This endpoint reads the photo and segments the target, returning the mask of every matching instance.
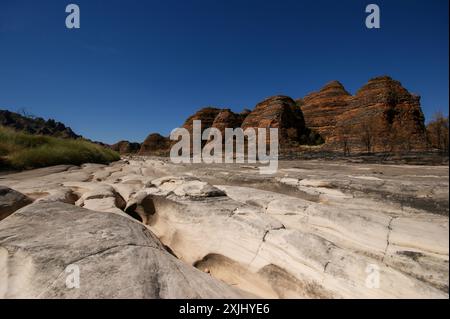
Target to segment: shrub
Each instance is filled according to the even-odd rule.
[[[22,132],[18,132],[11,129],[0,126],[0,168],[19,169],[28,169],[63,164],[79,165],[85,163],[97,163],[106,164],[120,159],[119,154],[110,149],[82,139],[76,139],[78,140],[57,138],[48,136],[34,135]]]

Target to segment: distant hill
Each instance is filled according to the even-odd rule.
[[[35,135],[43,135],[56,137],[63,138],[67,138],[74,139],[81,138],[81,136],[73,132],[71,128],[66,126],[62,123],[51,119],[46,120],[39,117],[27,116],[17,113],[6,110],[0,110],[0,125]]]
[[[110,146],[111,149],[119,153],[124,155],[137,153],[141,147],[141,144],[139,143],[130,142],[125,140],[122,140]]]

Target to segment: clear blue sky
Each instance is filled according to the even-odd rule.
[[[0,107],[14,111],[21,107],[38,116],[54,118],[70,126],[78,133],[92,139],[111,143],[121,139],[141,141],[152,131],[167,134],[201,106],[228,107],[239,112],[243,107],[253,108],[256,103],[269,96],[283,94],[297,98],[318,89],[330,80],[339,79],[352,94],[371,77],[388,74],[402,82],[407,89],[422,96],[422,106],[427,117],[439,109],[448,114],[449,86],[448,0],[371,0],[315,1],[287,0],[164,0],[155,1],[133,0],[73,0],[69,1],[0,0]],[[73,1],[81,7],[81,30],[65,29],[65,6]],[[365,5],[376,2],[381,8],[381,30],[365,29]]]

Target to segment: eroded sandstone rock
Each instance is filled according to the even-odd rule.
[[[186,120],[182,127],[188,130],[192,136],[193,130],[193,122],[197,120],[197,121],[201,121],[201,129],[202,133],[205,129],[212,127],[213,124],[216,118],[222,111],[222,109],[211,107],[207,107],[201,109],[191,116]]]
[[[448,258],[448,244],[442,243],[442,250],[425,246],[418,250],[418,241],[425,242],[417,237],[410,241],[402,235],[398,234],[410,249],[433,259],[434,268],[428,267],[428,279],[416,279],[424,271],[417,265],[403,263],[400,268],[400,259],[394,254],[388,254],[386,249],[391,249],[394,242],[389,240],[393,233],[391,216],[368,211],[364,213],[357,209],[351,210],[345,206],[330,208],[326,205],[297,199],[289,196],[232,186],[221,186],[228,196],[217,198],[190,198],[172,191],[181,184],[193,182],[188,179],[181,179],[169,188],[163,186],[171,177],[157,182],[145,198],[151,202],[152,208],[146,222],[155,234],[181,259],[205,269],[218,278],[233,281],[239,288],[259,294],[263,297],[358,297],[445,297],[445,279],[442,275]],[[372,289],[365,284],[366,268],[370,265],[376,265],[381,271],[384,283],[378,290]],[[448,231],[448,224],[438,231],[432,222],[416,227],[422,227],[422,237],[433,241],[433,236],[443,237]],[[278,277],[270,277],[274,268],[279,272]],[[282,294],[282,285],[287,285],[288,292]],[[290,278],[295,278],[295,288]],[[409,276],[403,274],[409,272]]]
[[[307,139],[309,132],[306,128],[302,112],[297,106],[295,102],[290,98],[286,96],[273,96],[256,105],[255,109],[247,116],[242,124],[242,129],[253,128],[253,129],[262,128],[279,128],[279,140],[280,144],[298,143],[302,139]]]
[[[221,133],[224,140],[225,138],[225,129],[228,128],[234,129],[240,127],[245,119],[251,111],[246,110],[241,113],[235,113],[228,109],[224,109],[219,113],[217,114],[211,127],[218,129]]]
[[[410,93],[400,83],[387,76],[372,78],[352,97],[339,82],[335,81],[328,84],[318,92],[313,93],[297,101],[304,114],[306,125],[325,137],[328,149],[346,152],[383,152],[421,150],[425,149],[427,145],[425,135],[424,117],[420,105],[420,97]]]
[[[31,203],[32,201],[30,198],[21,193],[9,188],[4,186],[0,186],[0,220],[2,220],[10,215],[17,210]]]
[[[142,146],[138,143],[126,141],[123,140],[116,143],[111,146],[112,149],[122,155],[130,154],[134,154],[138,152]]]
[[[1,176],[1,181],[41,203],[57,221],[44,227],[37,226],[24,237],[12,236],[11,224],[3,225],[14,217],[14,227],[26,233],[25,224],[42,215],[32,215],[31,207],[22,218],[19,211],[0,222],[0,241],[8,243],[15,239],[14,247],[20,247],[13,261],[0,247],[0,255],[8,256],[9,287],[17,286],[15,294],[41,287],[39,283],[32,289],[21,275],[33,272],[33,277],[42,278],[47,270],[34,265],[40,254],[45,257],[43,262],[61,263],[54,255],[48,258],[38,249],[66,242],[59,237],[63,228],[68,240],[65,250],[73,246],[79,253],[67,256],[89,261],[91,257],[83,257],[84,252],[95,255],[95,262],[107,272],[131,271],[127,264],[133,264],[134,269],[149,274],[139,266],[153,259],[150,255],[133,252],[120,253],[101,242],[96,234],[100,232],[107,238],[123,232],[121,227],[133,230],[135,224],[147,227],[186,266],[195,266],[208,276],[260,297],[281,298],[448,298],[448,166],[413,166],[361,164],[338,161],[280,161],[278,173],[271,177],[259,175],[257,166],[229,164],[185,164],[175,165],[164,159],[134,157],[108,165],[84,165],[80,167],[60,167]],[[94,214],[84,209],[73,207],[77,212],[71,220],[54,211],[58,201],[74,202],[79,205],[100,211]],[[379,270],[380,286],[376,289],[366,286],[368,271]],[[112,284],[102,284],[108,296],[116,296],[113,291],[121,283],[108,277]],[[146,282],[139,282],[140,287],[153,287],[160,277],[154,275]],[[56,275],[50,281],[61,287],[65,282]],[[95,270],[93,260],[89,267],[100,278],[106,277]],[[79,231],[82,223],[90,226],[86,232]],[[107,249],[106,256],[97,253],[97,249]],[[124,277],[134,285],[136,277]],[[123,242],[121,238],[111,237],[111,241]],[[105,296],[97,288],[96,296]],[[40,245],[34,246],[34,236]],[[65,296],[58,292],[50,296]],[[197,293],[192,286],[186,289]],[[60,266],[58,275],[65,270]],[[135,239],[128,233],[124,237]]]
[[[161,155],[168,155],[170,151],[170,142],[169,138],[159,135],[161,134],[154,133],[150,134],[142,144],[138,153],[140,155],[152,155],[156,156]]]
[[[304,115],[306,126],[319,133],[322,137],[327,138],[333,134],[337,121],[337,117],[349,109],[348,103],[351,96],[345,89],[341,83],[337,81],[333,81],[324,86],[320,91],[312,93],[301,99],[297,100],[297,103],[300,107]]]
[[[240,298],[248,296],[200,271],[186,265],[167,252],[156,237],[140,223],[119,215],[96,212],[61,203],[39,203],[23,208],[14,215],[0,223],[0,298]],[[79,289],[66,286],[66,278],[71,273],[65,271],[69,265],[78,267],[80,276]]]

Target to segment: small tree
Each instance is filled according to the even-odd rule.
[[[350,125],[346,123],[337,128],[338,143],[339,143],[342,149],[344,156],[350,156],[351,150],[351,139],[353,131],[351,125]]]
[[[362,121],[359,127],[360,128],[361,136],[360,138],[362,143],[364,146],[367,153],[372,153],[374,149],[375,143],[376,132],[375,131],[375,126],[372,120],[368,118],[366,120]]]
[[[429,144],[433,147],[443,152],[447,153],[449,149],[449,120],[448,116],[446,117],[439,111],[434,114],[433,118],[430,122],[427,127],[427,136]]]

